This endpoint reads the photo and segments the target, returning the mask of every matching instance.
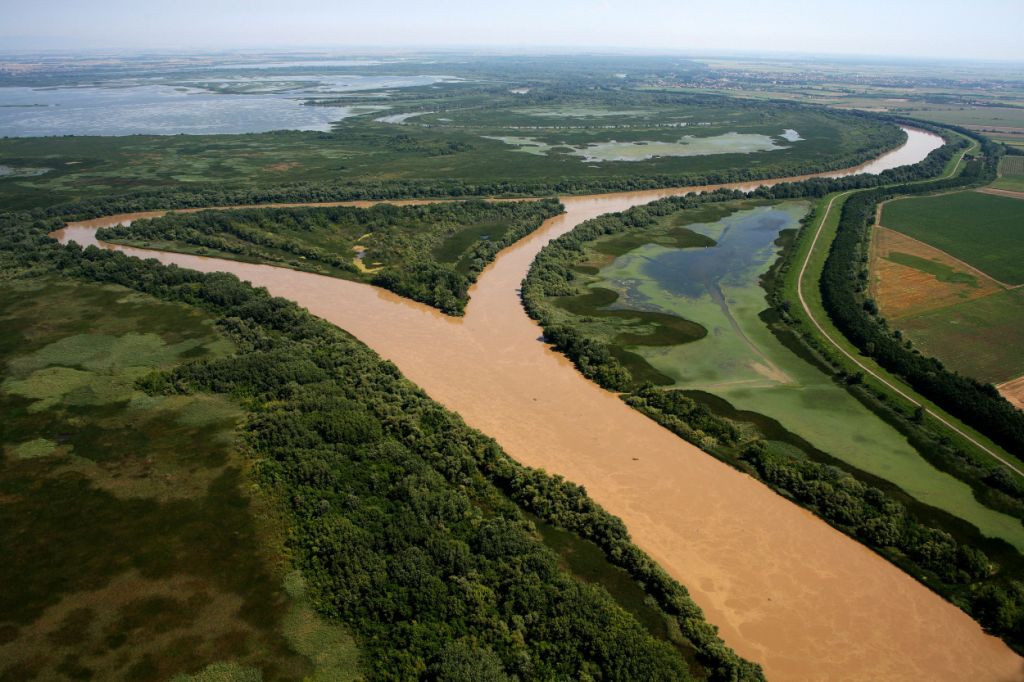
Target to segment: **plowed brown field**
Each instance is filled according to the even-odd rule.
[[[870,292],[886,318],[893,319],[937,309],[990,295],[1002,291],[1003,287],[990,277],[940,250],[900,233],[877,225],[873,230],[870,271],[871,275]],[[973,276],[977,285],[960,282],[943,282],[935,275],[888,259],[894,253],[907,254],[943,265],[955,271]]]

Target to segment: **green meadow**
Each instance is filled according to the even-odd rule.
[[[1024,289],[1011,289],[954,305],[900,318],[897,324],[923,353],[934,356],[956,371],[979,380],[996,384],[1024,375],[1024,303]]]
[[[898,199],[885,204],[881,218],[881,224],[940,249],[977,268],[999,281],[1013,285],[1024,284],[1024,269],[1021,264],[1024,253],[1024,200],[965,191],[933,196]]]
[[[348,633],[319,619],[305,595],[301,575],[285,573],[275,514],[252,491],[236,433],[244,415],[240,406],[222,395],[151,396],[135,388],[137,379],[186,361],[222,357],[234,350],[205,315],[183,306],[164,303],[122,288],[49,279],[6,281],[0,292],[0,407],[4,416],[0,431],[0,543],[19,549],[0,562],[0,679],[242,680],[352,679],[358,652]],[[324,678],[329,664],[343,672]]]

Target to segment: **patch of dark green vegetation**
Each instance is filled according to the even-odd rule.
[[[618,293],[601,287],[590,287],[587,293],[576,296],[562,297],[556,300],[556,305],[576,315],[587,317],[610,318],[622,320],[628,324],[615,337],[615,343],[621,346],[668,346],[691,342],[703,338],[707,335],[707,330],[701,325],[677,316],[660,312],[629,309],[608,309],[619,297]],[[639,326],[639,331],[633,331]]]
[[[93,248],[60,247],[44,236],[58,222],[10,214],[0,216],[3,268],[24,273],[62,271],[64,276],[132,286],[168,300],[191,303],[217,315],[237,350],[230,356],[198,360],[145,378],[141,384],[153,399],[180,400],[208,391],[233,396],[250,410],[245,443],[254,461],[256,479],[280,501],[287,519],[291,552],[307,580],[311,601],[320,612],[348,623],[360,639],[369,677],[376,679],[690,679],[695,672],[717,680],[758,680],[762,672],[726,647],[681,586],[631,543],[622,523],[599,508],[581,487],[516,464],[492,441],[467,426],[401,377],[397,370],[347,334],[297,307],[224,274],[202,274]],[[560,567],[557,555],[543,545],[518,505],[557,526],[591,540],[609,560],[629,573],[678,628],[682,637],[670,644],[655,637],[602,587],[576,579]],[[699,666],[690,667],[678,647],[688,647]]]
[[[265,553],[266,539],[257,525],[232,437],[242,411],[224,396],[152,398],[133,388],[135,378],[186,361],[208,361],[225,355],[232,349],[207,316],[196,309],[143,296],[128,289],[49,277],[7,282],[0,289],[0,366],[6,367],[0,385],[0,542],[11,550],[0,565],[0,676],[5,679],[52,678],[60,673],[73,678],[163,680],[226,658],[260,668],[265,679],[302,679],[313,670],[309,661],[293,649],[281,625],[290,605],[277,572]]]
[[[214,210],[191,213],[175,213],[100,230],[99,238],[115,242],[160,249],[216,255],[221,257],[274,264],[369,282],[455,315],[461,314],[468,300],[468,288],[499,251],[537,229],[547,219],[563,211],[556,199],[525,202],[444,202],[421,206],[400,206],[381,204],[367,208],[348,206]]]
[[[622,255],[639,247],[649,244],[656,244],[669,248],[679,248],[710,247],[715,245],[715,241],[706,236],[682,227],[677,227],[656,235],[626,233],[610,239],[600,240],[593,245],[593,249],[598,253],[614,257]]]
[[[633,615],[648,632],[657,639],[671,643],[687,661],[698,677],[704,677],[708,674],[693,655],[693,650],[682,636],[677,623],[660,608],[657,603],[624,569],[609,562],[603,551],[594,543],[565,530],[547,523],[534,515],[527,513],[527,517],[533,522],[545,544],[557,554],[562,565],[581,581],[602,585],[621,607]]]
[[[947,265],[918,256],[899,252],[893,252],[885,257],[891,261],[935,276],[940,282],[949,283],[964,284],[976,288],[978,284],[977,277],[968,273],[955,270]]]

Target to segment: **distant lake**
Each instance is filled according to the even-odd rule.
[[[229,85],[243,84],[257,90],[287,88],[287,92],[251,92],[247,94],[222,94],[198,88],[169,84],[139,84],[135,82],[115,87],[114,82],[103,86],[52,88],[0,87],[0,136],[14,137],[64,135],[200,134],[252,133],[283,129],[327,131],[333,121],[385,108],[302,106],[302,101],[312,98],[325,98],[350,92],[420,86],[451,80],[443,76],[366,77],[362,76],[304,76],[296,77],[238,78],[210,78],[211,83]]]

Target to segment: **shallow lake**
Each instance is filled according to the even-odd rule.
[[[789,143],[803,140],[795,130],[787,130],[774,137],[761,134],[732,132],[706,137],[687,135],[681,137],[676,141],[640,141],[622,142],[614,140],[592,143],[582,146],[559,145],[542,141],[531,137],[499,136],[488,137],[517,147],[516,151],[545,156],[553,149],[557,148],[569,154],[580,157],[582,162],[627,161],[643,161],[658,157],[683,157],[738,153],[749,153],[787,148]]]
[[[106,86],[53,88],[0,87],[0,136],[16,137],[60,135],[204,134],[254,133],[285,129],[329,131],[332,122],[387,107],[331,107],[303,106],[302,101],[354,92],[426,85],[446,80],[443,76],[377,77],[347,76],[301,77],[223,78],[203,82],[203,86],[246,87],[246,94],[229,94],[180,85],[127,83],[119,87],[113,82]]]

